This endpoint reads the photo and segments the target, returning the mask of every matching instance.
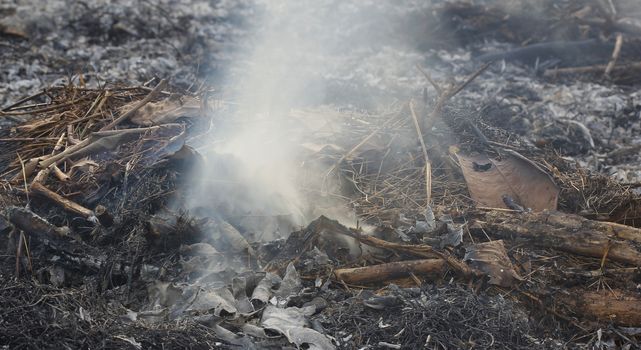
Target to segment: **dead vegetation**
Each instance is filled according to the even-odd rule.
[[[631,156],[639,148],[595,140],[580,121],[547,120],[548,125],[565,125],[558,134],[518,133],[511,104],[484,96],[478,79],[497,79],[498,63],[477,63],[463,75],[447,80],[434,78],[430,69],[419,67],[415,74],[425,78],[423,95],[387,105],[385,110],[367,113],[311,108],[293,110],[281,118],[293,124],[327,123],[301,145],[298,154],[308,178],[300,184],[315,203],[341,203],[340,210],[355,211],[360,223],[354,228],[322,216],[284,238],[266,242],[241,228],[235,217],[189,212],[185,204],[192,192],[189,174],[204,161],[194,146],[211,136],[234,105],[214,98],[205,87],[194,93],[178,90],[165,80],[155,79],[138,86],[108,85],[97,88],[70,84],[50,87],[5,107],[0,113],[12,126],[0,131],[1,214],[0,301],[0,343],[15,348],[281,348],[285,346],[316,349],[399,348],[639,348],[641,261],[640,196],[634,183],[622,183],[586,167],[560,150],[579,136],[591,141],[588,156],[602,163]],[[449,2],[434,12],[453,14],[477,32],[482,37],[522,44],[529,50],[480,59],[512,61],[561,50],[564,61],[529,79],[565,79],[567,73],[624,85],[631,81],[616,76],[632,66],[634,42],[641,29],[620,19],[600,1],[540,6],[551,15],[524,31],[517,15],[508,17],[509,8]],[[605,62],[585,64],[549,40],[594,40],[596,35],[607,36]],[[555,38],[545,28],[556,23]],[[468,104],[470,98],[477,98],[477,109]],[[538,37],[540,46],[526,45]],[[320,189],[312,185],[322,178]]]

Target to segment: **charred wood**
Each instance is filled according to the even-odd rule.
[[[111,227],[114,223],[114,217],[109,212],[106,207],[102,206],[103,205],[99,205],[95,208],[94,212],[100,224],[106,227]]]
[[[9,221],[17,228],[26,232],[26,233],[35,237],[44,237],[50,239],[57,239],[66,236],[69,232],[69,228],[65,227],[57,227],[51,224],[45,219],[26,208],[14,207],[9,207],[7,210],[7,216]]]

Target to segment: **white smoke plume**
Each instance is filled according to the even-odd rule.
[[[298,152],[309,137],[319,130],[292,116],[291,109],[307,106],[316,106],[326,101],[326,81],[343,79],[356,71],[369,86],[381,86],[387,76],[398,77],[399,68],[410,72],[417,57],[400,57],[397,61],[381,58],[381,51],[386,52],[380,43],[389,31],[386,10],[399,7],[392,3],[371,1],[295,0],[271,0],[257,2],[257,13],[247,51],[240,53],[236,64],[230,68],[226,98],[233,101],[235,107],[215,118],[216,130],[206,146],[200,149],[207,161],[207,167],[195,174],[198,194],[191,202],[192,210],[204,210],[203,214],[220,216],[242,230],[258,234],[254,239],[273,239],[272,231],[285,237],[292,230],[305,225],[323,212],[350,225],[355,225],[355,219],[348,209],[336,204],[331,212],[317,209],[301,188],[301,182],[310,183],[310,171],[303,168]],[[370,59],[354,65],[355,60],[344,58],[357,52]],[[312,187],[321,189],[322,173],[328,169],[317,169],[318,177]],[[344,100],[359,100],[356,96],[339,96]]]

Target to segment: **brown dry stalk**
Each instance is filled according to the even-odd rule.
[[[623,41],[623,37],[621,33],[618,33],[616,37],[615,47],[614,48],[611,59],[608,64],[605,70],[604,75],[605,77],[609,77],[617,62],[619,58]]]
[[[414,109],[414,104],[412,100],[409,103],[409,107],[418,138],[420,142],[424,158],[425,164],[425,173],[426,195],[426,207],[430,207],[432,186],[431,171],[431,162],[430,162],[427,150],[420,127],[418,119]]]

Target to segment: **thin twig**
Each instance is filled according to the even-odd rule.
[[[41,91],[33,95],[23,98],[12,104],[6,107],[1,110],[3,112],[7,112],[24,103],[31,100],[41,96],[46,93],[44,92],[46,91]]]
[[[419,71],[424,75],[426,79],[434,88],[437,92],[440,96],[443,92],[443,90],[439,85],[431,76],[428,72],[423,69],[422,68],[418,63],[416,66]]]
[[[481,74],[490,67],[493,62],[494,61],[490,61],[483,65],[476,71],[466,78],[464,82],[456,86],[451,87],[444,91],[439,96],[436,103],[425,124],[426,130],[430,130],[437,117],[441,112],[444,106],[450,99],[456,95],[466,87]]]
[[[55,163],[47,167],[42,169],[37,173],[32,182],[39,182],[44,183],[48,177],[53,167],[57,167]],[[55,155],[61,148],[66,135],[64,131],[59,138],[51,153],[51,156]],[[60,169],[57,170],[60,171]]]
[[[490,67],[493,62],[494,61],[490,61],[485,64],[472,74],[461,84],[460,84],[450,92],[449,91],[447,99],[449,99],[448,100],[453,97],[466,87],[480,75],[486,70]]]
[[[22,256],[23,238],[24,233],[20,229],[20,234],[18,238],[18,244],[16,250],[15,272],[16,277],[19,277],[20,271],[20,257]]]
[[[100,129],[100,131],[106,131],[111,129],[129,118],[134,114],[141,108],[144,106],[157,96],[167,83],[167,79],[162,79],[158,84],[148,95],[131,109],[122,115]]]
[[[619,32],[616,37],[615,47],[614,48],[611,59],[608,64],[605,70],[604,75],[605,77],[609,77],[611,72],[614,68],[619,58],[623,41],[623,35]]]
[[[431,171],[431,162],[430,162],[427,150],[420,127],[418,119],[414,109],[414,104],[412,99],[409,103],[409,107],[414,124],[421,146],[424,157],[425,164],[425,168],[426,199],[426,207],[430,207],[432,186]]]
[[[54,141],[58,139],[58,137],[26,137],[22,138],[16,137],[18,138],[0,138],[0,142],[20,142],[39,141]]]
[[[27,257],[28,270],[31,272],[33,271],[31,254],[30,251],[29,246],[23,231],[21,231],[21,237],[23,241],[24,246],[26,255]]]
[[[33,114],[37,114],[54,111],[55,110],[71,106],[86,100],[91,96],[87,95],[71,101],[59,104],[53,105],[52,106],[34,110],[14,111],[16,112],[7,111],[9,112],[0,111],[0,116],[13,116]]]

